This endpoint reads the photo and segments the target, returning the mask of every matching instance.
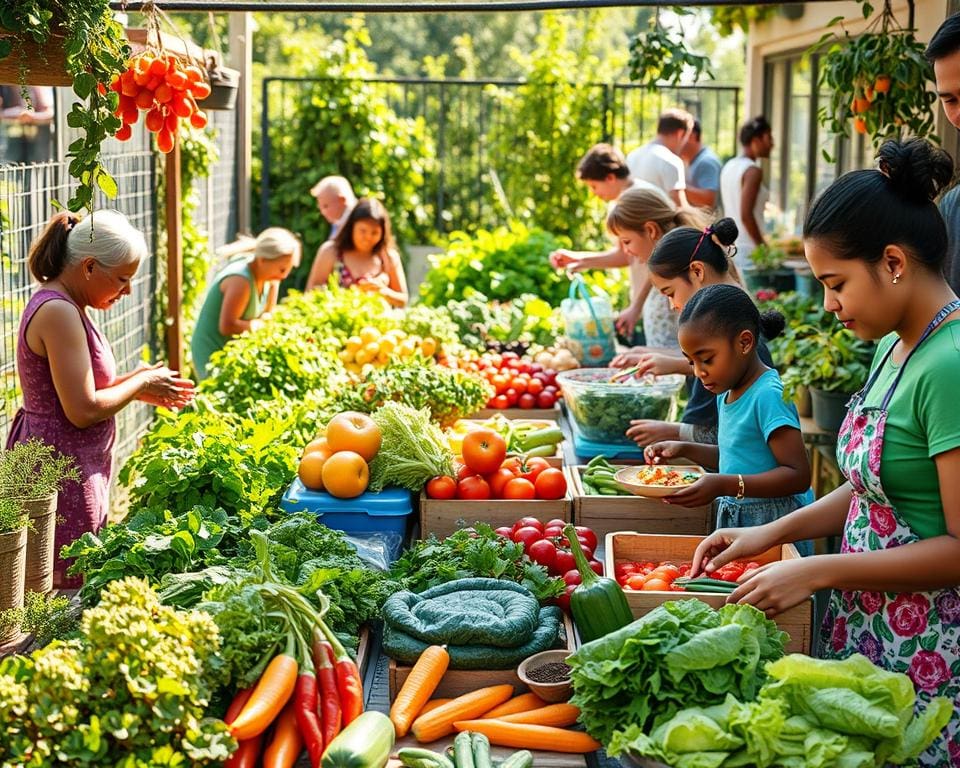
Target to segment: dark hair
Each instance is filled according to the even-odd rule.
[[[575,173],[579,179],[585,180],[604,181],[610,173],[619,179],[629,178],[630,172],[623,154],[610,144],[602,143],[593,146],[580,160]]]
[[[860,259],[871,264],[879,262],[887,245],[898,245],[905,248],[912,257],[931,270],[941,272],[948,246],[946,227],[934,200],[953,177],[953,162],[948,154],[925,140],[916,138],[903,141],[891,140],[884,143],[878,152],[879,168],[853,171],[842,176],[830,185],[814,202],[804,222],[803,237],[828,241],[838,257],[844,259]]]
[[[681,130],[690,131],[692,128],[694,120],[693,116],[685,110],[675,108],[671,108],[664,111],[659,117],[657,127],[657,135],[670,134]]]
[[[730,269],[730,262],[726,248],[735,243],[739,233],[736,223],[730,218],[723,218],[707,228],[706,237],[703,230],[690,227],[679,227],[668,232],[659,240],[653,250],[648,263],[649,268],[663,279],[687,278],[689,268],[692,261],[701,261],[708,264],[721,274],[726,274]]]
[[[67,211],[62,211],[51,216],[44,230],[36,240],[31,244],[28,255],[29,269],[38,282],[44,283],[57,277],[63,272],[68,260],[67,240],[72,230],[81,219],[77,214]]]
[[[739,133],[739,139],[742,146],[748,146],[755,139],[763,136],[772,133],[772,128],[770,124],[762,114],[753,118],[742,126]]]
[[[701,134],[702,128],[699,119],[694,119],[694,121],[691,130],[691,135],[695,137],[698,141],[701,137],[702,133]]]
[[[378,199],[374,198],[363,197],[358,199],[342,229],[338,233],[334,240],[335,247],[341,254],[354,248],[353,233],[355,225],[358,221],[374,221],[382,227],[382,236],[373,249],[373,254],[385,259],[387,251],[395,248],[391,230],[390,218],[386,209]]]
[[[950,55],[960,50],[960,13],[956,13],[945,20],[937,30],[931,39],[925,51],[925,56],[930,63]]]
[[[714,332],[732,339],[745,329],[751,331],[756,341],[762,336],[769,340],[778,337],[785,329],[785,318],[781,313],[774,311],[761,313],[749,295],[739,287],[726,284],[715,284],[700,289],[693,295],[684,308],[678,321],[682,325],[689,323],[708,323]]]

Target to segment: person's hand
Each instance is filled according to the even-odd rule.
[[[705,473],[695,482],[664,498],[663,501],[671,505],[681,506],[690,508],[704,506],[711,503],[717,498],[728,494],[724,476],[712,473]]]
[[[272,317],[272,312],[266,311],[261,314],[258,319],[261,321],[261,324],[269,321]]]
[[[615,368],[623,369],[637,365],[644,355],[633,350],[626,352],[617,354],[609,363],[610,367]]]
[[[801,559],[771,562],[741,576],[740,585],[727,599],[727,603],[749,604],[764,612],[767,617],[771,618],[809,599],[813,593],[823,585],[818,583],[822,576],[822,564],[817,557],[805,557]]]
[[[683,441],[662,441],[657,443],[649,444],[644,451],[644,458],[647,464],[653,465],[667,463],[664,459],[672,459],[682,455],[682,451],[685,445]]]
[[[620,312],[616,319],[615,324],[616,330],[625,337],[631,336],[637,324],[642,307],[634,307],[632,306]]]
[[[195,384],[188,379],[180,377],[178,372],[172,370],[158,363],[142,370],[137,375],[143,379],[139,399],[154,405],[174,409],[178,409],[186,406],[193,400],[195,392]]]
[[[650,420],[630,420],[631,425],[625,433],[628,438],[636,442],[641,447],[663,441],[676,440],[679,436],[679,425],[675,423]]]
[[[638,357],[637,365],[638,369],[635,375],[639,377],[649,374],[658,375],[663,375],[672,374],[677,372],[678,367],[689,366],[691,365],[684,359],[664,353],[646,353]]]
[[[248,330],[251,332],[256,331],[261,328],[265,324],[261,318],[255,318],[249,321],[249,326]]]
[[[549,260],[551,265],[556,269],[563,269],[572,264],[575,264],[578,260],[574,253],[566,249],[559,249],[549,253]]]
[[[735,560],[749,559],[769,549],[777,543],[771,533],[768,525],[743,528],[727,528],[719,529],[703,540],[698,546],[693,556],[690,576],[695,577],[702,574],[709,575],[724,565]]]

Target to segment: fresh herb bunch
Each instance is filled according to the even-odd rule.
[[[79,470],[73,458],[62,454],[54,447],[37,438],[31,438],[26,441],[18,443],[8,450],[0,450],[0,493],[14,497],[28,500],[39,499],[62,490],[65,482],[79,482],[80,478]]]
[[[23,631],[33,636],[33,644],[37,647],[45,646],[55,639],[66,639],[76,634],[78,629],[80,616],[79,607],[74,607],[66,596],[48,595],[31,591],[26,593],[23,607],[7,610],[0,613],[0,637],[8,636],[8,632]]]
[[[446,426],[481,409],[491,396],[489,385],[478,377],[437,365],[418,357],[409,360],[392,362],[385,367],[370,370],[359,383],[345,387],[331,399],[330,407],[338,411],[353,410],[370,414],[391,400],[419,409],[428,408],[432,418],[442,426]]]
[[[398,486],[419,493],[430,478],[440,475],[454,476],[454,458],[447,440],[427,409],[418,410],[390,400],[373,413],[373,419],[381,430],[382,438],[381,447],[371,463],[369,489],[376,493],[388,486]]]
[[[0,662],[0,748],[6,765],[220,765],[237,746],[223,721],[205,717],[211,695],[207,677],[218,667],[219,635],[210,615],[199,612],[182,612],[161,605],[149,583],[132,578],[112,583],[104,592],[99,606],[84,612],[78,639],[54,642],[28,656],[11,656]]]
[[[25,513],[22,504],[16,499],[0,497],[0,534],[8,533],[16,531],[28,526],[29,522],[29,518]]]
[[[479,577],[506,579],[524,585],[541,601],[562,595],[564,587],[562,579],[550,577],[546,569],[530,560],[524,553],[523,545],[498,536],[489,525],[478,523],[470,529],[461,529],[441,541],[433,536],[426,540],[415,542],[391,567],[388,575],[404,589],[418,593],[435,586],[460,578]]]

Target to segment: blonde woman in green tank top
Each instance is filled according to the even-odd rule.
[[[284,228],[270,228],[263,231],[251,245],[251,252],[233,259],[216,274],[208,289],[195,326],[191,344],[191,353],[196,379],[207,378],[209,357],[223,347],[230,338],[259,327],[276,305],[280,281],[285,278],[300,261],[301,246],[294,234]]]

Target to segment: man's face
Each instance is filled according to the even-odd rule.
[[[346,208],[346,201],[335,189],[322,189],[316,198],[319,211],[330,224],[333,224],[340,219]]]
[[[946,117],[954,127],[960,129],[960,50],[935,61],[933,65],[937,92]]]
[[[622,191],[622,185],[614,174],[608,174],[606,178],[602,180],[589,179],[583,180],[594,195],[606,202],[613,201],[617,199]]]

